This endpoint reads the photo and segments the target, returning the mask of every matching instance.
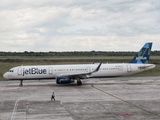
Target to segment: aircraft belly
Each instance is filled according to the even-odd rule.
[[[30,79],[50,79],[55,78],[53,76],[45,75],[27,75],[23,76],[19,76],[18,79],[22,79],[24,80],[27,79],[25,80]]]
[[[93,77],[105,77],[116,76],[114,77],[118,76],[122,76],[127,73],[125,72],[127,71],[102,71],[95,73],[90,76]]]

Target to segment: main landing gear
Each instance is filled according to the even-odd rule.
[[[80,79],[79,78],[75,78],[77,79],[77,85],[80,86],[82,85],[82,83]]]
[[[20,80],[20,82],[19,86],[22,87],[23,85],[23,80]]]
[[[82,85],[82,83],[79,79],[79,81],[77,81],[77,85],[80,86]]]

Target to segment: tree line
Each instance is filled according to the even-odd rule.
[[[28,52],[30,51],[18,52],[6,52],[0,51],[0,56],[52,56],[50,57],[54,56],[52,57],[57,56],[134,56],[137,52],[130,51],[124,52],[126,51],[82,51],[66,52],[52,52],[54,51],[46,52],[34,52],[32,51]],[[160,51],[151,51],[151,55],[154,56],[160,56]]]

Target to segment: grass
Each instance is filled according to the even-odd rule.
[[[3,75],[3,74],[11,68],[16,66],[27,65],[48,65],[65,64],[78,64],[89,63],[89,64],[93,61],[97,62],[110,63],[119,63],[128,62],[133,58],[129,56],[125,57],[120,56],[112,57],[106,57],[108,56],[100,57],[46,57],[30,57],[30,58],[23,56],[24,57],[18,56],[8,56],[6,57],[0,57],[0,80],[4,80]],[[140,73],[131,76],[156,76],[160,75],[159,73],[160,69],[160,57],[158,56],[152,56],[150,62],[156,64],[156,68]]]

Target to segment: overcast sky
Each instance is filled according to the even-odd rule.
[[[18,52],[29,51],[42,51],[46,52],[51,51],[93,51],[91,50],[100,51],[137,51],[147,42],[153,42],[153,50],[160,50],[160,0],[1,0],[0,9],[0,51],[14,51]]]

